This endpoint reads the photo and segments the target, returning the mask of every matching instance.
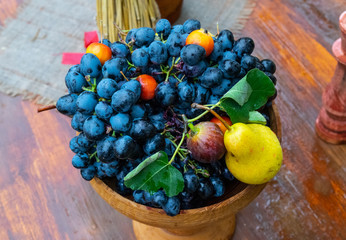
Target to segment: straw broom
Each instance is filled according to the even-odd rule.
[[[133,28],[146,27],[154,27],[157,21],[160,17],[160,14],[158,6],[155,0],[96,0],[97,8],[97,24],[100,32],[101,38],[106,38],[113,42],[119,40],[119,36],[124,37],[126,34],[126,30],[129,30]]]

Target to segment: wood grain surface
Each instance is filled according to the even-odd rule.
[[[255,54],[262,58],[271,58],[276,62],[279,94],[276,101],[282,121],[282,144],[284,152],[284,164],[278,175],[271,181],[257,198],[237,215],[237,225],[233,239],[346,239],[346,145],[330,145],[320,140],[315,134],[314,124],[321,105],[321,96],[323,89],[332,77],[336,63],[331,53],[331,45],[339,36],[337,25],[339,14],[346,9],[346,2],[342,0],[263,0],[258,2],[251,19],[247,23],[241,35],[254,38],[256,45]],[[88,182],[82,180],[78,171],[71,166],[72,153],[68,148],[68,142],[75,134],[70,127],[70,120],[54,111],[36,114],[37,106],[31,103],[0,94],[0,239],[98,239],[135,240],[130,220],[113,209],[99,197]],[[1,0],[0,22],[5,22],[5,18],[16,12],[11,8],[3,8],[5,1],[10,6],[17,6],[15,0],[7,1]],[[200,6],[213,12],[212,4],[217,4],[218,0],[210,0],[210,6]]]

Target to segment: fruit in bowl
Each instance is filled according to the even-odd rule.
[[[282,160],[282,151],[277,137],[268,126],[277,126],[277,119],[273,113],[272,102],[276,95],[275,63],[267,59],[261,61],[250,53],[255,49],[252,38],[241,38],[235,41],[231,31],[224,30],[214,36],[202,28],[198,20],[189,19],[182,25],[171,26],[164,19],[157,22],[156,32],[150,28],[131,29],[125,39],[109,44],[97,43],[88,48],[79,65],[72,66],[64,79],[70,94],[61,97],[56,104],[58,111],[71,117],[71,127],[80,133],[70,141],[70,149],[76,154],[72,160],[73,166],[79,169],[83,178],[90,181],[97,191],[115,208],[140,222],[147,222],[145,216],[152,214],[151,220],[164,221],[159,226],[177,233],[169,224],[173,222],[185,229],[197,229],[188,219],[198,219],[208,213],[221,215],[214,218],[216,222],[234,214],[251,201],[279,170]],[[126,205],[132,206],[133,210],[126,209]],[[233,210],[228,210],[229,205],[234,206]],[[245,184],[262,184],[250,186]]]

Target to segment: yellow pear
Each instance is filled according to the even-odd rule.
[[[226,157],[226,165],[235,178],[247,184],[261,184],[267,182],[274,177],[281,167],[283,156],[279,140],[273,131],[268,127],[258,124],[251,124],[237,123],[230,126],[230,129],[225,132],[224,139],[224,143],[227,150]]]

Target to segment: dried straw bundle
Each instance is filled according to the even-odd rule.
[[[155,0],[97,0],[97,24],[102,38],[106,38],[113,42],[119,39],[119,34],[125,34],[120,30],[129,30],[133,28],[144,27],[155,27],[156,21],[160,18],[160,14],[158,6]]]

